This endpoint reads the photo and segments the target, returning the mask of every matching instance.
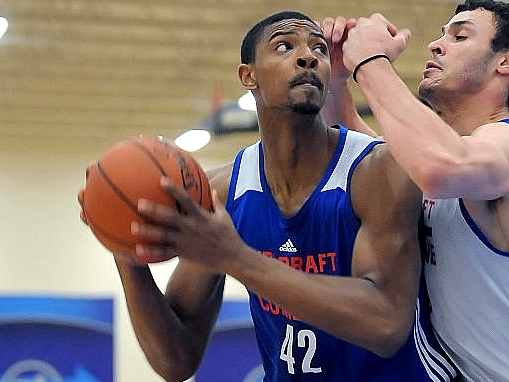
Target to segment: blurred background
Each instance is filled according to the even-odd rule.
[[[319,21],[328,16],[360,17],[380,11],[398,26],[411,28],[412,36],[407,49],[394,65],[410,89],[415,90],[421,77],[424,63],[429,56],[428,43],[440,35],[440,28],[452,15],[457,2],[446,0],[290,0],[198,0],[186,2],[167,0],[0,0],[0,15],[8,20],[8,29],[0,40],[0,74],[2,78],[0,92],[0,296],[55,296],[72,299],[83,298],[111,299],[113,303],[113,373],[115,381],[162,381],[148,365],[139,347],[130,325],[119,280],[111,257],[80,221],[76,194],[84,184],[86,166],[115,142],[137,135],[162,135],[174,140],[185,131],[202,126],[216,111],[245,94],[237,78],[240,43],[246,32],[255,22],[278,10],[298,10]],[[257,130],[229,131],[218,133],[213,133],[209,144],[193,153],[205,170],[231,160],[239,149],[258,139]],[[228,279],[226,300],[245,301],[246,292],[236,281]],[[153,270],[160,287],[164,287],[174,263],[153,265]],[[353,85],[354,98],[360,109],[366,105],[358,91]],[[0,300],[0,311],[9,309],[8,300]],[[229,119],[239,123],[244,120],[238,115]],[[0,353],[10,351],[0,346]]]

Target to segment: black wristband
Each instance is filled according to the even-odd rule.
[[[378,54],[371,56],[361,61],[361,62],[357,64],[353,72],[352,77],[355,83],[356,82],[357,84],[357,81],[356,76],[358,71],[362,66],[371,61],[380,58],[384,58],[391,62],[390,58],[385,54]]]

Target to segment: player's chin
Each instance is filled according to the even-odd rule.
[[[300,114],[307,115],[314,115],[318,114],[322,106],[318,101],[314,102],[308,99],[302,102],[295,102],[292,106],[293,111]]]

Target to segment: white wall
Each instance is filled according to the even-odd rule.
[[[76,196],[78,191],[84,183],[86,165],[98,156],[94,154],[81,154],[22,151],[0,152],[0,294],[38,294],[77,297],[113,297],[115,301],[115,358],[114,373],[117,381],[127,382],[150,381],[163,381],[152,370],[146,361],[133,333],[127,312],[119,279],[111,255],[99,243],[79,218],[79,207]],[[157,282],[163,289],[175,262],[170,261],[152,267]],[[234,280],[228,278],[226,298],[243,299],[247,296],[244,288]]]

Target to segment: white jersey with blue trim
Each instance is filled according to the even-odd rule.
[[[347,276],[351,276],[352,252],[355,239],[360,223],[352,207],[350,195],[350,185],[352,174],[360,160],[379,142],[365,135],[340,127],[340,137],[335,154],[321,181],[298,212],[289,218],[282,214],[271,194],[263,170],[263,154],[260,141],[241,151],[235,159],[226,207],[240,235],[249,245],[263,253],[303,272]],[[430,331],[428,311],[418,306],[413,334],[393,358],[384,359],[364,349],[341,340],[301,321],[293,315],[248,290],[250,299],[250,307],[265,372],[264,382],[328,381],[341,382],[450,381],[455,372],[432,346],[437,345]]]
[[[509,253],[497,250],[475,224],[465,208],[462,199],[435,199],[424,197],[423,206],[427,248],[426,253],[425,274],[432,308],[431,319],[439,341],[460,372],[464,380],[480,382],[493,381],[509,381]]]

